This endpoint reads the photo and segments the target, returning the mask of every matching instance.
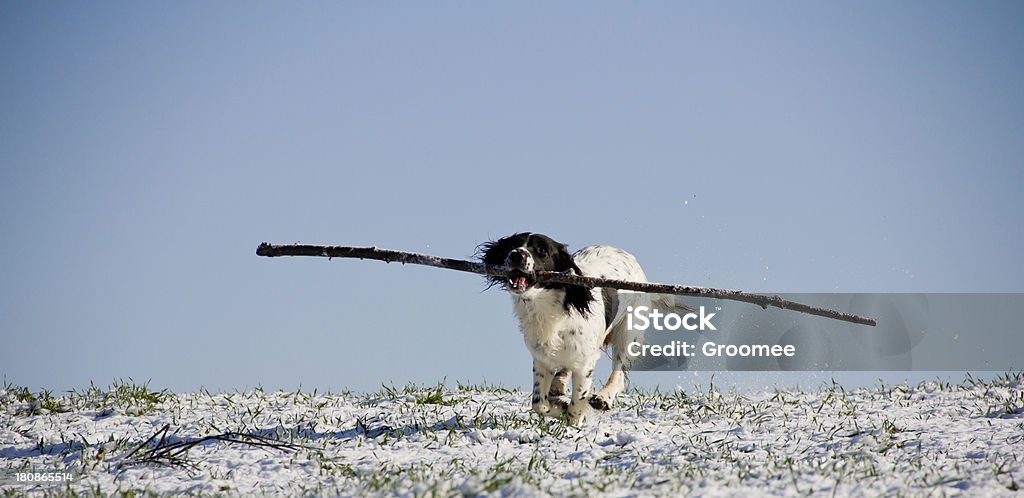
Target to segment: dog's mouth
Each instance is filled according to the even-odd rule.
[[[516,293],[521,293],[527,290],[534,283],[534,279],[527,273],[517,270],[511,270],[508,274],[507,281],[507,285],[510,291]]]

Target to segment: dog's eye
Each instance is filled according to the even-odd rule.
[[[537,249],[538,253],[540,256],[544,256],[547,255],[548,251],[545,247],[538,247]]]

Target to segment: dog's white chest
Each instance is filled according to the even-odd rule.
[[[514,297],[514,305],[526,346],[535,360],[554,368],[566,368],[583,364],[599,352],[601,338],[594,335],[595,327],[589,322],[597,317],[583,317],[576,313],[567,313],[560,302],[556,302],[557,293],[542,291],[526,298]]]

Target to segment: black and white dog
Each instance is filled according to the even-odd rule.
[[[633,341],[642,342],[643,332],[628,330],[625,319],[627,306],[646,306],[668,311],[676,307],[674,296],[642,293],[612,289],[592,288],[553,283],[537,283],[532,277],[534,271],[571,271],[581,275],[645,282],[646,276],[634,257],[622,249],[598,245],[585,247],[574,254],[568,253],[567,246],[541,234],[524,232],[481,244],[477,255],[486,264],[510,267],[509,277],[495,276],[487,277],[492,285],[500,285],[511,293],[514,309],[527,347],[533,358],[534,379],[532,409],[542,415],[558,417],[566,413],[569,424],[578,425],[586,419],[587,404],[599,410],[608,410],[625,387],[625,375],[632,363],[626,347]],[[602,390],[592,391],[594,367],[602,352],[610,346],[613,364],[611,375]],[[571,401],[567,403],[560,397],[566,394],[569,376],[572,383]]]

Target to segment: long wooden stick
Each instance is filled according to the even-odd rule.
[[[763,295],[734,290],[644,282],[635,282],[586,276],[569,273],[543,271],[534,273],[536,282],[550,282],[593,287],[605,287],[642,292],[705,297],[745,302],[758,305],[765,309],[770,306],[863,325],[876,326],[874,319],[790,301],[776,295]],[[492,276],[505,276],[508,271],[508,267],[487,265],[480,263],[419,253],[369,247],[329,246],[295,244],[291,245],[274,245],[262,242],[255,251],[258,256],[272,257],[285,256],[306,256],[369,259],[406,264],[422,265]]]

